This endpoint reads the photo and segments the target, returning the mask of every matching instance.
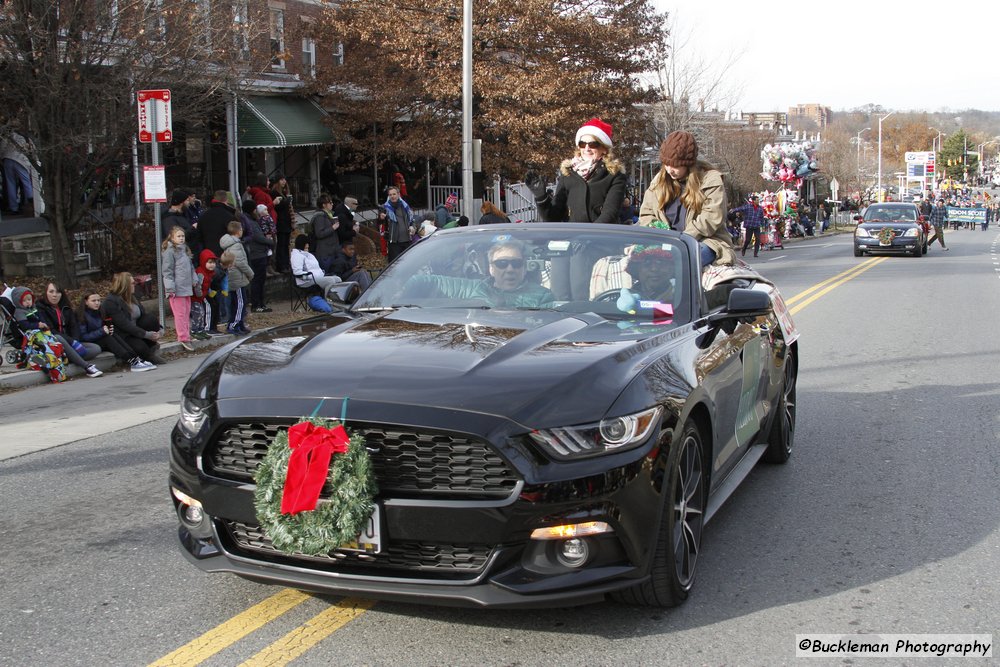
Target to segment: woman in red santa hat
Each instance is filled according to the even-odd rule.
[[[591,118],[576,131],[574,156],[561,163],[554,194],[549,192],[544,181],[535,173],[526,174],[525,182],[534,195],[541,220],[555,222],[587,222],[620,224],[619,214],[625,195],[627,177],[623,166],[612,154],[612,127],[598,118]],[[551,288],[557,300],[589,300],[589,279],[593,263],[585,258],[571,258],[569,262],[554,262],[552,267]]]

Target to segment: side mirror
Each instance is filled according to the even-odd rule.
[[[344,308],[354,302],[359,296],[361,292],[359,285],[355,282],[350,281],[338,283],[329,289],[328,296],[335,306],[340,308]]]
[[[763,291],[745,288],[735,288],[730,291],[726,309],[722,311],[709,316],[709,323],[713,325],[726,320],[758,317],[769,312],[771,305],[769,294]]]
[[[859,215],[857,215],[853,217],[854,220],[858,222],[861,222],[863,218]]]

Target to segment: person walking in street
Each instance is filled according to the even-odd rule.
[[[711,165],[698,159],[699,149],[695,138],[690,132],[674,131],[665,139],[660,148],[661,169],[654,178],[644,196],[640,207],[639,224],[649,226],[655,220],[667,223],[671,228],[694,237],[699,243],[702,268],[711,264],[732,265],[736,260],[731,236],[726,227],[727,202],[722,174]]]
[[[730,210],[730,214],[741,214],[743,217],[743,227],[745,231],[741,253],[742,257],[746,255],[746,251],[751,242],[751,236],[753,240],[753,256],[757,257],[759,252],[760,244],[760,232],[765,223],[764,218],[763,209],[759,204],[759,197],[756,195],[751,195],[749,202],[743,205]]]
[[[400,254],[408,248],[415,230],[412,212],[409,205],[402,198],[398,187],[393,186],[387,189],[387,198],[383,205],[387,218],[388,263],[392,263]]]
[[[932,209],[928,220],[934,229],[934,235],[928,243],[928,249],[934,241],[938,241],[945,252],[949,249],[945,246],[944,235],[944,231],[948,223],[948,212],[943,199],[938,199],[936,206]]]
[[[192,295],[200,295],[201,285],[196,275],[191,253],[185,242],[185,231],[180,227],[176,226],[171,229],[169,236],[162,244],[162,283],[170,305],[178,340],[182,348],[188,351],[194,351],[191,341],[190,319]]]
[[[533,171],[525,175],[525,183],[532,193],[541,219],[548,222],[586,222],[608,224],[621,224],[620,212],[625,195],[627,180],[626,170],[613,153],[613,129],[611,125],[595,117],[584,123],[576,132],[574,155],[561,163],[554,193],[549,192],[543,179]],[[571,252],[584,254],[573,254],[555,259],[551,266],[551,289],[557,300],[585,300],[589,298],[590,276],[594,262],[600,257],[595,252],[574,248]]]

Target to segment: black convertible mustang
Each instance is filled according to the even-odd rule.
[[[581,604],[611,595],[628,602],[669,607],[685,600],[693,584],[704,525],[759,460],[780,463],[788,460],[794,440],[798,334],[776,288],[747,267],[701,269],[696,241],[676,232],[633,226],[578,224],[514,224],[439,231],[410,248],[357,299],[344,286],[340,311],[250,335],[213,353],[183,388],[181,417],[173,431],[169,483],[180,523],[179,536],[184,554],[201,569],[314,591],[420,602],[508,607]],[[364,439],[378,488],[368,529],[355,541],[316,555],[278,549],[254,510],[255,472],[279,433],[320,407],[319,417],[339,418],[347,397],[346,430]]]

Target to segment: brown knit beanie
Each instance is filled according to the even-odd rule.
[[[690,167],[694,165],[698,156],[698,147],[695,138],[691,133],[684,131],[675,131],[670,133],[660,147],[660,159],[662,164],[675,167]]]

